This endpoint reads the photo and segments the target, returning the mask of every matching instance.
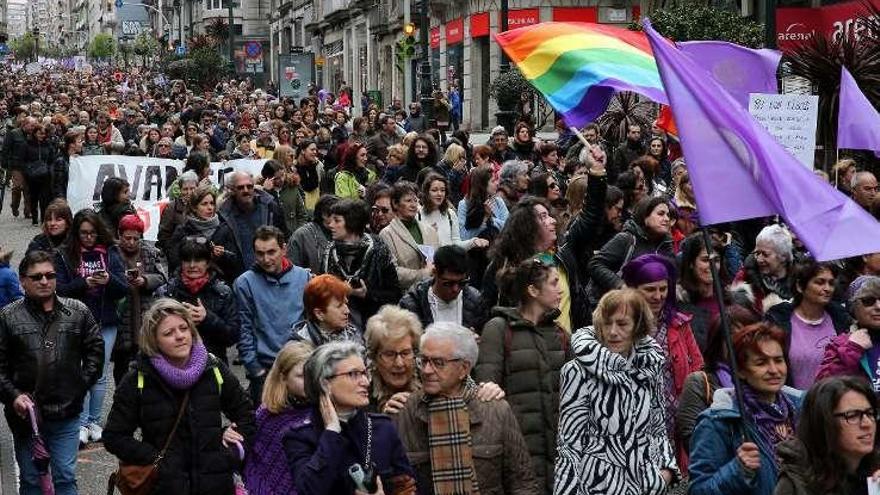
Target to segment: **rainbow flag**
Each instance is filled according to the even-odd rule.
[[[580,127],[594,120],[605,111],[614,93],[618,91],[634,91],[660,103],[668,103],[651,48],[644,33],[605,25],[582,23],[546,22],[496,34],[495,39],[523,74],[570,126]]]

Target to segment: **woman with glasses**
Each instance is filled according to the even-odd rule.
[[[104,443],[107,451],[124,463],[142,466],[157,464],[159,474],[151,494],[234,495],[235,490],[233,473],[240,469],[255,428],[253,405],[236,377],[227,366],[207,351],[188,309],[178,302],[165,298],[157,301],[146,314],[140,337],[140,353],[136,362],[116,390],[108,419]],[[170,447],[160,457],[160,450],[170,437]],[[179,415],[179,427],[174,426]]]
[[[860,276],[850,284],[847,294],[847,308],[855,320],[848,333],[836,335],[826,347],[819,370],[816,375],[816,381],[831,376],[858,376],[866,379],[872,384],[876,392],[880,392],[880,379],[878,379],[880,367],[880,277],[872,276]]]
[[[552,492],[558,410],[559,372],[565,362],[570,358],[567,333],[554,321],[558,316],[562,295],[559,285],[559,274],[556,268],[537,259],[530,258],[502,271],[498,277],[501,291],[514,307],[496,307],[493,311],[493,318],[486,323],[481,334],[479,358],[472,374],[476,381],[498,383],[507,394],[507,400],[519,420],[523,435],[528,445],[537,478],[548,493]]]
[[[876,446],[878,402],[874,391],[865,381],[851,377],[837,377],[823,380],[815,384],[806,395],[797,431],[797,436],[780,444],[776,450],[780,460],[780,472],[774,495],[868,494],[866,479],[880,477],[880,454]]]
[[[169,272],[175,272],[181,265],[181,259],[179,251],[184,240],[188,238],[198,242],[207,243],[211,250],[212,259],[220,277],[230,286],[237,276],[244,272],[240,254],[236,252],[237,248],[234,231],[224,217],[217,212],[216,202],[217,194],[212,186],[199,186],[193,192],[187,205],[187,214],[185,222],[174,231],[165,254],[168,259]]]
[[[317,348],[304,364],[303,375],[305,395],[312,405],[310,421],[285,433],[283,443],[297,493],[315,495],[345,495],[363,492],[405,495],[414,495],[417,489],[414,474],[394,425],[388,416],[368,412],[370,383],[369,372],[364,362],[363,347],[352,342],[332,342]],[[359,484],[355,482],[356,478],[365,480]]]
[[[822,362],[826,345],[838,335],[848,333],[852,319],[842,306],[831,300],[835,290],[837,267],[830,263],[820,263],[813,260],[808,260],[794,266],[793,275],[795,288],[793,301],[780,303],[768,309],[765,315],[766,319],[787,333],[787,359],[792,371],[787,383],[798,390],[807,390],[815,383],[817,373]]]
[[[741,328],[733,336],[735,359],[742,386],[742,399],[745,403],[740,403],[733,389],[723,389],[715,392],[711,407],[700,415],[692,438],[689,464],[690,482],[689,495],[772,495],[777,480],[779,468],[775,452],[780,443],[793,437],[802,402],[802,392],[784,386],[788,373],[788,367],[785,360],[785,335],[781,330],[766,323],[758,323]]]
[[[111,353],[114,346],[119,322],[116,305],[129,291],[122,255],[111,234],[95,210],[83,209],[74,216],[67,240],[55,253],[55,267],[57,275],[57,295],[79,300],[86,304],[100,327],[104,345],[104,370],[101,376],[88,392],[80,419],[81,426],[79,435],[81,444],[100,441],[102,436],[101,420],[103,403],[110,371]]]
[[[422,327],[418,317],[413,313],[395,305],[386,305],[375,315],[368,320],[364,337],[367,347],[367,359],[370,364],[371,386],[370,398],[372,409],[390,415],[397,414],[404,406],[413,392],[421,388],[419,376],[416,371],[415,360],[422,331]],[[479,383],[477,397],[484,401],[498,400],[504,398],[504,392],[494,383]]]
[[[348,297],[351,291],[351,285],[329,274],[323,274],[311,279],[306,286],[303,295],[303,302],[306,319],[293,326],[291,338],[307,342],[316,347],[332,341],[350,341],[363,345],[364,341],[362,332],[351,324],[349,318]]]
[[[653,320],[648,304],[637,290],[611,290],[600,299],[592,319],[594,325],[579,330],[572,338],[572,348],[576,358],[563,365],[561,374],[558,449],[555,477],[555,495],[595,494],[638,495],[658,495],[666,493],[678,476],[672,445],[667,434],[662,379],[665,358],[662,350],[651,336]]]
[[[190,314],[208,351],[227,364],[227,349],[238,342],[239,331],[237,306],[233,291],[221,278],[214,267],[212,249],[209,243],[200,238],[183,238],[176,249],[179,259],[179,269],[172,273],[168,282],[157,290],[157,297],[170,297],[183,304]]]
[[[754,251],[746,259],[734,280],[734,285],[740,285],[753,295],[755,308],[764,314],[771,306],[793,297],[793,288],[792,265],[794,261],[794,251],[793,238],[787,229],[782,226],[774,224],[763,228],[757,236]]]

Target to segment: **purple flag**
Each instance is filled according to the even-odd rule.
[[[649,21],[644,20],[644,29],[651,43],[656,62],[679,130],[679,135],[699,208],[701,222],[712,224],[770,215],[781,215],[817,260],[825,261],[880,251],[880,224],[871,215],[810,171],[788,152],[700,66],[653,30]]]
[[[837,149],[853,149],[872,150],[880,157],[880,115],[859,88],[855,80],[846,68],[842,67],[840,86]]]
[[[722,87],[744,108],[748,108],[749,100],[749,93],[778,93],[776,72],[782,55],[779,51],[767,49],[752,49],[731,43],[718,41],[692,41],[677,43],[680,50],[688,54],[701,66],[711,73]]]

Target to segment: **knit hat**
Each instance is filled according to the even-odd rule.
[[[857,304],[857,300],[871,293],[880,297],[880,277],[868,275],[861,275],[851,282],[847,291],[846,296],[848,309],[852,312]]]
[[[134,214],[127,214],[120,219],[119,224],[119,229],[120,233],[128,230],[132,230],[137,231],[143,234],[145,229],[145,224],[140,218],[140,217]]]

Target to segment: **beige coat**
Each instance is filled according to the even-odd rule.
[[[399,219],[395,218],[392,222],[381,231],[379,236],[386,244],[393,258],[396,268],[400,287],[404,291],[419,281],[432,275],[427,267],[427,261],[415,240],[406,227]],[[436,250],[439,246],[439,240],[436,230],[424,222],[417,222],[423,236],[423,244],[432,247]]]

